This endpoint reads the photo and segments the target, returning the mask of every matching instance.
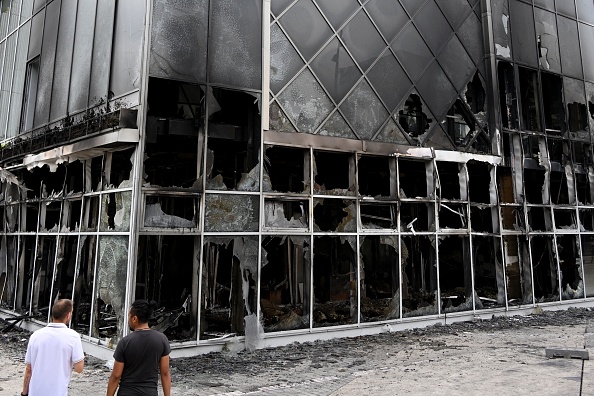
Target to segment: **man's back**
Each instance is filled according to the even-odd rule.
[[[114,353],[114,357],[116,361],[124,363],[124,368],[120,382],[118,396],[139,395],[157,395],[157,390],[159,371],[159,360],[170,353],[170,347],[166,336],[159,332],[151,329],[134,331],[119,342]]]
[[[50,323],[48,326],[33,333],[30,338],[25,360],[31,367],[33,373],[29,385],[29,395],[67,395],[68,386],[72,370],[73,364],[82,361],[84,357],[80,337],[75,331],[68,328],[62,323]]]

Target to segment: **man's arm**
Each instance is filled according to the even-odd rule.
[[[170,396],[171,383],[171,379],[169,363],[170,359],[168,355],[160,357],[160,373],[162,386],[163,388],[164,396]]]
[[[120,381],[123,371],[124,367],[124,363],[122,362],[115,361],[108,383],[107,396],[114,396]]]
[[[76,363],[74,363],[73,368],[77,373],[81,373],[83,371],[84,365],[84,359]]]
[[[24,377],[22,394],[27,395],[29,390],[29,385],[32,373],[31,365],[27,362]]]

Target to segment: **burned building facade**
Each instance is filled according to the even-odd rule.
[[[76,307],[71,324],[96,354],[106,353],[127,331],[127,308],[136,297],[154,300],[160,305],[153,325],[169,337],[178,355],[218,349],[231,339],[252,348],[301,340],[372,333],[452,320],[529,312],[537,306],[553,308],[594,304],[594,169],[592,150],[594,115],[594,6],[592,0],[204,0],[189,1],[0,0],[0,180],[0,307],[3,316],[27,316],[26,326],[40,327],[50,319],[48,309],[56,298],[73,298]]]

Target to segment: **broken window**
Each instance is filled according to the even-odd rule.
[[[435,248],[435,238],[432,236],[407,236],[401,238],[402,286],[402,307],[403,317],[411,317],[433,315],[438,314],[437,270]]]
[[[53,277],[52,296],[50,300],[50,305],[58,299],[73,299],[73,293],[77,257],[78,241],[78,236],[60,236],[58,239],[58,248],[56,258],[55,272]]]
[[[254,96],[247,93],[219,88],[214,88],[208,95],[209,106],[207,167],[207,189],[254,191],[259,191],[260,114]]]
[[[50,298],[53,276],[55,255],[56,255],[56,237],[39,236],[37,241],[36,256],[33,272],[33,287],[31,309],[33,315],[39,315],[42,320],[47,321],[49,317]]]
[[[310,183],[309,184],[310,172],[309,150],[303,149],[278,146],[267,146],[265,153],[265,170],[270,179],[270,183],[263,185],[264,191],[303,193],[309,193]]]
[[[559,172],[550,172],[550,196],[552,204],[570,204],[569,193],[569,189],[567,177],[565,171]]]
[[[260,306],[264,328],[266,332],[272,332],[306,328],[310,327],[310,294],[311,274],[309,237],[297,236],[268,236],[263,238],[262,247],[262,265],[260,285]]]
[[[459,163],[438,161],[436,162],[439,181],[439,196],[441,199],[456,200],[460,200],[461,196],[460,191],[460,167]]]
[[[126,232],[130,230],[130,220],[132,201],[132,191],[124,191],[122,192],[110,193],[102,195],[102,213],[100,219],[100,231],[111,231]]]
[[[242,231],[257,231],[259,228],[259,196],[252,196],[217,194],[207,194],[205,198],[205,220],[204,225],[205,231],[225,232]]]
[[[124,302],[125,302],[128,259],[128,236],[106,236],[99,236],[99,254],[97,271],[96,288],[91,336],[108,342],[112,348],[123,335],[125,315]]]
[[[525,198],[528,203],[535,204],[543,204],[544,186],[546,174],[544,170],[526,169],[525,167],[524,172],[524,179],[525,185],[524,190]]]
[[[96,243],[97,237],[94,235],[81,235],[78,247],[78,265],[76,269],[73,295],[74,307],[71,324],[71,327],[78,332],[85,335],[90,335],[91,316],[91,312],[95,274]]]
[[[17,236],[9,235],[2,238],[2,245],[0,248],[0,253],[2,253],[2,257],[0,260],[0,306],[7,308],[11,310],[15,310],[15,299],[17,290],[18,272],[18,259],[17,255],[18,241],[19,237]]]
[[[400,287],[399,240],[397,236],[388,235],[384,236],[365,236],[360,238],[360,262],[361,270],[360,274],[361,292],[361,322],[367,322],[394,319],[400,319]]]
[[[505,306],[505,288],[501,254],[500,238],[494,237],[473,236],[472,240],[474,280],[474,287],[476,292],[475,301],[475,309],[487,309]]]
[[[567,119],[569,130],[574,138],[588,139],[588,135],[586,131],[588,127],[588,116],[585,95],[585,90],[583,81],[565,77],[563,81],[565,100],[567,108]]]
[[[331,232],[353,232],[357,230],[356,215],[356,208],[355,201],[328,198],[322,199],[315,198],[313,203],[314,231]]]
[[[505,272],[506,280],[508,306],[515,306],[533,303],[532,292],[532,279],[530,262],[530,258],[528,252],[528,243],[523,236],[503,236],[504,246]]]
[[[447,124],[447,130],[448,134],[454,143],[458,146],[466,146],[470,141],[474,135],[474,133],[477,129],[477,123],[469,108],[459,99],[457,99],[448,111],[446,116]]]
[[[424,197],[429,197],[431,193],[428,190],[427,180],[433,180],[432,171],[428,175],[427,165],[425,162],[399,159],[398,164],[399,179],[398,183],[399,189],[399,195],[401,199]]]
[[[439,225],[440,229],[466,229],[468,226],[467,205],[463,204],[453,204],[449,203],[447,204],[441,203],[439,206],[439,211],[438,215]]]
[[[23,216],[21,226],[22,228],[24,225],[24,229],[21,228],[21,231],[32,232],[38,232],[39,212],[39,202],[35,201],[28,201],[22,205],[23,212],[22,215]]]
[[[594,236],[590,235],[581,235],[580,243],[584,272],[584,278],[586,285],[594,285]],[[594,296],[594,287],[587,287],[585,298]]]
[[[559,164],[564,164],[564,144],[563,140],[550,137],[547,137],[547,142],[549,158],[550,162],[555,162]]]
[[[529,229],[532,231],[552,231],[551,220],[551,211],[548,207],[530,206],[528,208],[528,217]]]
[[[257,313],[258,248],[258,237],[245,237],[225,238],[207,237],[205,241],[201,279],[201,288],[200,339],[211,339],[233,335],[245,335],[254,330],[260,331],[259,323],[253,321]],[[256,325],[256,329],[251,328]]]
[[[93,196],[85,196],[83,199],[83,213],[82,224],[81,231],[96,231],[97,229],[99,214],[99,195]]]
[[[199,196],[185,196],[147,195],[145,202],[144,219],[143,226],[146,228],[198,228]]]
[[[287,228],[297,228],[308,229],[309,217],[309,200],[290,200],[286,199],[282,200],[265,199],[265,227],[270,229]]]
[[[522,128],[524,130],[539,132],[542,130],[541,125],[541,114],[538,76],[537,71],[521,67],[518,67],[520,87],[521,106]]]
[[[576,214],[574,209],[554,209],[555,228],[558,230],[561,229],[577,229],[576,223],[576,219],[575,218]]]
[[[396,204],[377,204],[379,203],[367,204],[361,201],[360,206],[360,215],[362,228],[367,229],[378,229],[382,228],[389,229],[393,229],[397,227],[397,223],[398,209]]]
[[[103,156],[93,157],[91,160],[85,160],[85,192],[97,191],[101,191],[102,185],[103,161]]]
[[[396,197],[390,192],[396,193],[396,171],[395,166],[391,167],[389,158],[383,157],[361,156],[358,161],[358,184],[359,194],[363,196],[382,197]]]
[[[46,202],[41,202],[40,225],[39,224],[40,231],[53,232],[59,232],[59,224],[61,213],[62,201],[48,201]]]
[[[562,300],[578,299],[584,297],[584,288],[581,264],[576,236],[572,235],[558,235],[556,237],[558,258],[559,262],[561,284]]]
[[[579,211],[580,229],[582,231],[594,231],[594,211],[590,209],[580,209]]]
[[[21,226],[20,217],[22,204],[18,203],[13,203],[5,206],[6,220],[6,232],[14,232],[20,230],[20,224]]]
[[[501,209],[502,225],[504,230],[514,230],[518,231],[525,230],[525,222],[523,208],[522,206],[510,205],[501,205]]]
[[[62,213],[61,218],[61,232],[75,232],[79,231],[80,226],[80,222],[82,207],[82,199],[68,199],[63,201]]]
[[[317,151],[314,151],[314,167],[313,171],[314,179],[314,186],[313,188],[314,194],[333,195],[355,195],[355,159],[353,154]]]
[[[82,160],[76,160],[66,164],[66,172],[64,188],[64,194],[68,196],[73,194],[80,193],[84,192],[84,166]]]
[[[148,93],[148,104],[149,108],[147,115],[145,157],[144,164],[145,186],[156,186],[201,189],[201,183],[197,182],[202,164],[202,155],[204,140],[205,96],[206,87],[155,78],[150,78]],[[120,174],[112,175],[117,180],[124,180],[129,176],[128,172],[114,168]],[[123,152],[120,160],[126,165],[125,169],[130,167]]]
[[[135,149],[133,148],[129,148],[127,149],[119,150],[111,152],[107,152],[105,155],[105,167],[103,184],[105,189],[133,187],[131,183]]]
[[[565,130],[565,114],[563,108],[563,84],[561,76],[543,72],[541,75],[543,102],[544,108],[545,126],[547,134],[559,134]]]
[[[33,284],[33,279],[35,255],[36,237],[28,235],[26,236],[21,236],[18,247],[19,248],[18,257],[19,262],[17,280],[18,284],[15,305],[17,312],[22,313],[29,313],[31,308],[30,301]]]
[[[580,142],[571,142],[571,144],[573,155],[573,161],[574,165],[578,166],[582,165],[582,169],[577,168],[576,172],[583,172],[588,166],[592,164],[591,144]]]
[[[496,168],[498,183],[499,201],[503,203],[515,203],[515,196],[513,186],[513,179],[512,168],[500,166]]]
[[[541,140],[538,136],[530,135],[522,135],[522,142],[524,155],[525,159],[530,161],[534,164],[540,164],[542,160],[540,144]]]
[[[435,216],[434,213],[434,203],[429,203],[400,202],[400,216],[401,232],[409,232],[413,233],[434,230],[435,226],[433,220]]]
[[[469,196],[468,199],[472,202],[488,204],[492,202],[496,202],[496,198],[491,196],[491,168],[489,164],[482,162],[470,161],[467,163],[468,177],[468,192]]]
[[[156,302],[158,306],[150,323],[152,328],[165,334],[171,341],[195,341],[199,295],[198,291],[199,285],[199,276],[200,236],[157,235],[140,235],[139,240],[135,292],[135,298]]]
[[[577,197],[579,204],[588,204],[592,203],[592,195],[591,184],[588,175],[583,173],[577,173],[576,171],[575,176]]]
[[[332,326],[358,323],[358,304],[357,292],[358,286],[356,244],[356,238],[349,236],[334,237],[326,236],[314,237],[313,258],[313,278],[314,294],[313,323],[314,327]]]
[[[518,107],[516,92],[514,68],[510,63],[499,61],[498,66],[499,93],[502,123],[503,127],[509,129],[519,129]]]
[[[441,311],[446,313],[473,310],[473,297],[470,250],[470,238],[467,236],[449,236],[439,240],[439,270],[440,296],[442,307]],[[474,295],[474,299],[478,307],[480,307],[478,296]]]
[[[532,262],[534,282],[534,290],[536,303],[555,301],[559,301],[559,283],[557,265],[552,236],[533,236],[530,241],[530,247]]]
[[[498,230],[497,210],[493,207],[485,205],[479,205],[471,204],[470,213],[471,226],[471,230],[475,232],[488,233],[492,233]]]
[[[417,138],[429,130],[429,125],[433,120],[429,118],[423,111],[423,105],[420,98],[417,94],[411,94],[406,101],[402,110],[399,110],[398,115],[398,121],[403,130],[411,136]]]

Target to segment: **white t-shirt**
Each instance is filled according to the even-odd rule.
[[[62,323],[51,323],[46,327],[36,331],[30,337],[24,362],[31,365],[32,373],[29,386],[29,396],[66,396],[68,392],[68,386],[74,364],[83,360],[84,355],[79,334]]]

